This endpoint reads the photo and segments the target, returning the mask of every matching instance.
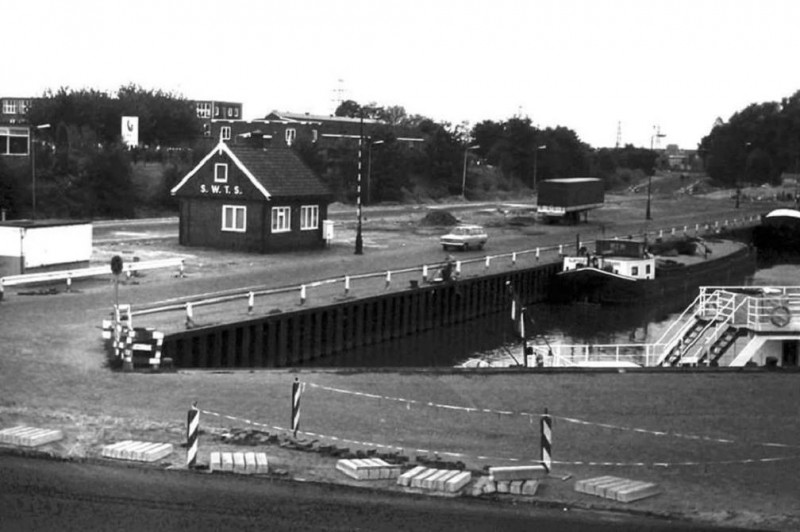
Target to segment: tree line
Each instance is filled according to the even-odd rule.
[[[206,154],[210,146],[193,103],[182,96],[128,85],[111,94],[88,89],[49,91],[32,103],[27,119],[31,125],[50,124],[49,129],[35,129],[36,191],[38,216],[76,218],[124,217],[176,211],[168,190]],[[347,100],[334,111],[337,116],[372,118],[381,122],[362,147],[363,171],[369,174],[363,200],[374,203],[438,200],[463,194],[469,199],[478,199],[492,193],[528,194],[537,181],[559,177],[593,176],[602,178],[609,189],[631,185],[654,172],[664,162],[655,151],[630,145],[617,148],[592,148],[568,127],[536,127],[528,117],[516,116],[500,121],[484,120],[472,126],[435,121],[422,115],[409,114],[402,106],[383,106]],[[782,171],[800,166],[800,98],[799,93],[778,103],[753,104],[724,122],[720,120],[702,141],[699,150],[709,174],[723,185],[775,181]],[[357,143],[345,140],[328,145],[299,140],[291,147],[330,186],[336,201],[351,202],[356,200],[358,156]],[[0,159],[0,204],[12,219],[31,216],[31,168]],[[120,125],[121,116],[139,116],[140,148],[131,150],[121,144]],[[397,131],[411,129],[425,141],[414,145],[398,141]],[[142,163],[151,163],[146,179],[138,178]]]

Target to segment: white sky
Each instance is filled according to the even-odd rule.
[[[339,87],[345,99],[406,107],[406,112],[453,123],[504,120],[521,113],[540,127],[568,126],[593,147],[614,146],[620,122],[622,143],[649,147],[656,124],[666,136],[660,142],[693,149],[719,116],[725,120],[751,103],[779,101],[800,89],[800,2],[793,0],[230,0],[216,2],[208,0],[40,0],[36,2],[0,0],[4,52],[0,75],[0,96],[37,96],[50,87],[112,91],[127,83],[178,93],[190,99],[211,99],[243,102],[245,118],[261,118],[272,110],[332,114]]]

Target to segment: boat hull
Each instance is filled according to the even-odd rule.
[[[549,293],[550,300],[557,303],[580,302],[607,304],[626,304],[639,303],[655,299],[679,297],[695,294],[699,286],[715,286],[741,284],[743,277],[753,273],[756,267],[756,255],[750,248],[744,247],[729,254],[686,265],[657,266],[655,280],[634,280],[615,275],[592,268],[583,268],[559,273],[553,279]]]

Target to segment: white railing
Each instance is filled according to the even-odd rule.
[[[252,287],[195,296],[137,309],[133,314],[138,315],[184,310],[189,303],[192,307],[200,307],[240,300],[250,313],[255,303],[255,298],[280,294],[295,293],[301,305],[312,296],[311,289],[341,285],[343,295],[350,296],[354,281],[366,281],[384,278],[386,291],[408,281],[418,284],[420,275],[423,283],[437,282],[438,269],[444,266],[443,261],[429,264],[401,269],[340,276],[301,284],[278,287]],[[525,259],[530,266],[557,261],[570,250],[577,252],[580,247],[593,245],[594,240],[578,241],[572,242],[468,259],[455,261],[455,276],[465,276],[467,267],[472,275],[479,275],[509,267],[514,268]],[[760,218],[755,215],[738,219],[718,221],[679,227],[606,237],[603,238],[661,238],[666,234],[675,235],[679,233],[689,235],[693,230],[695,236],[705,232],[714,232],[721,227],[742,226],[759,223]]]
[[[0,277],[0,299],[2,297],[5,287],[26,285],[42,283],[66,282],[69,288],[74,279],[95,277],[112,274],[110,263],[109,265],[45,272],[41,272]],[[122,273],[128,277],[139,271],[167,268],[178,268],[181,274],[184,269],[184,258],[171,258],[148,261],[129,262],[123,265]]]

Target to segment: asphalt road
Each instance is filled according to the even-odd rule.
[[[0,451],[0,529],[6,532],[52,530],[66,531],[109,530],[117,531],[222,530],[338,530],[357,531],[409,530],[508,531],[673,531],[710,530],[706,527],[652,517],[535,507],[528,503],[510,504],[472,499],[432,497],[369,491],[349,487],[295,482],[228,474],[212,474],[169,471],[157,468],[114,466],[102,463],[81,463],[21,457]]]

